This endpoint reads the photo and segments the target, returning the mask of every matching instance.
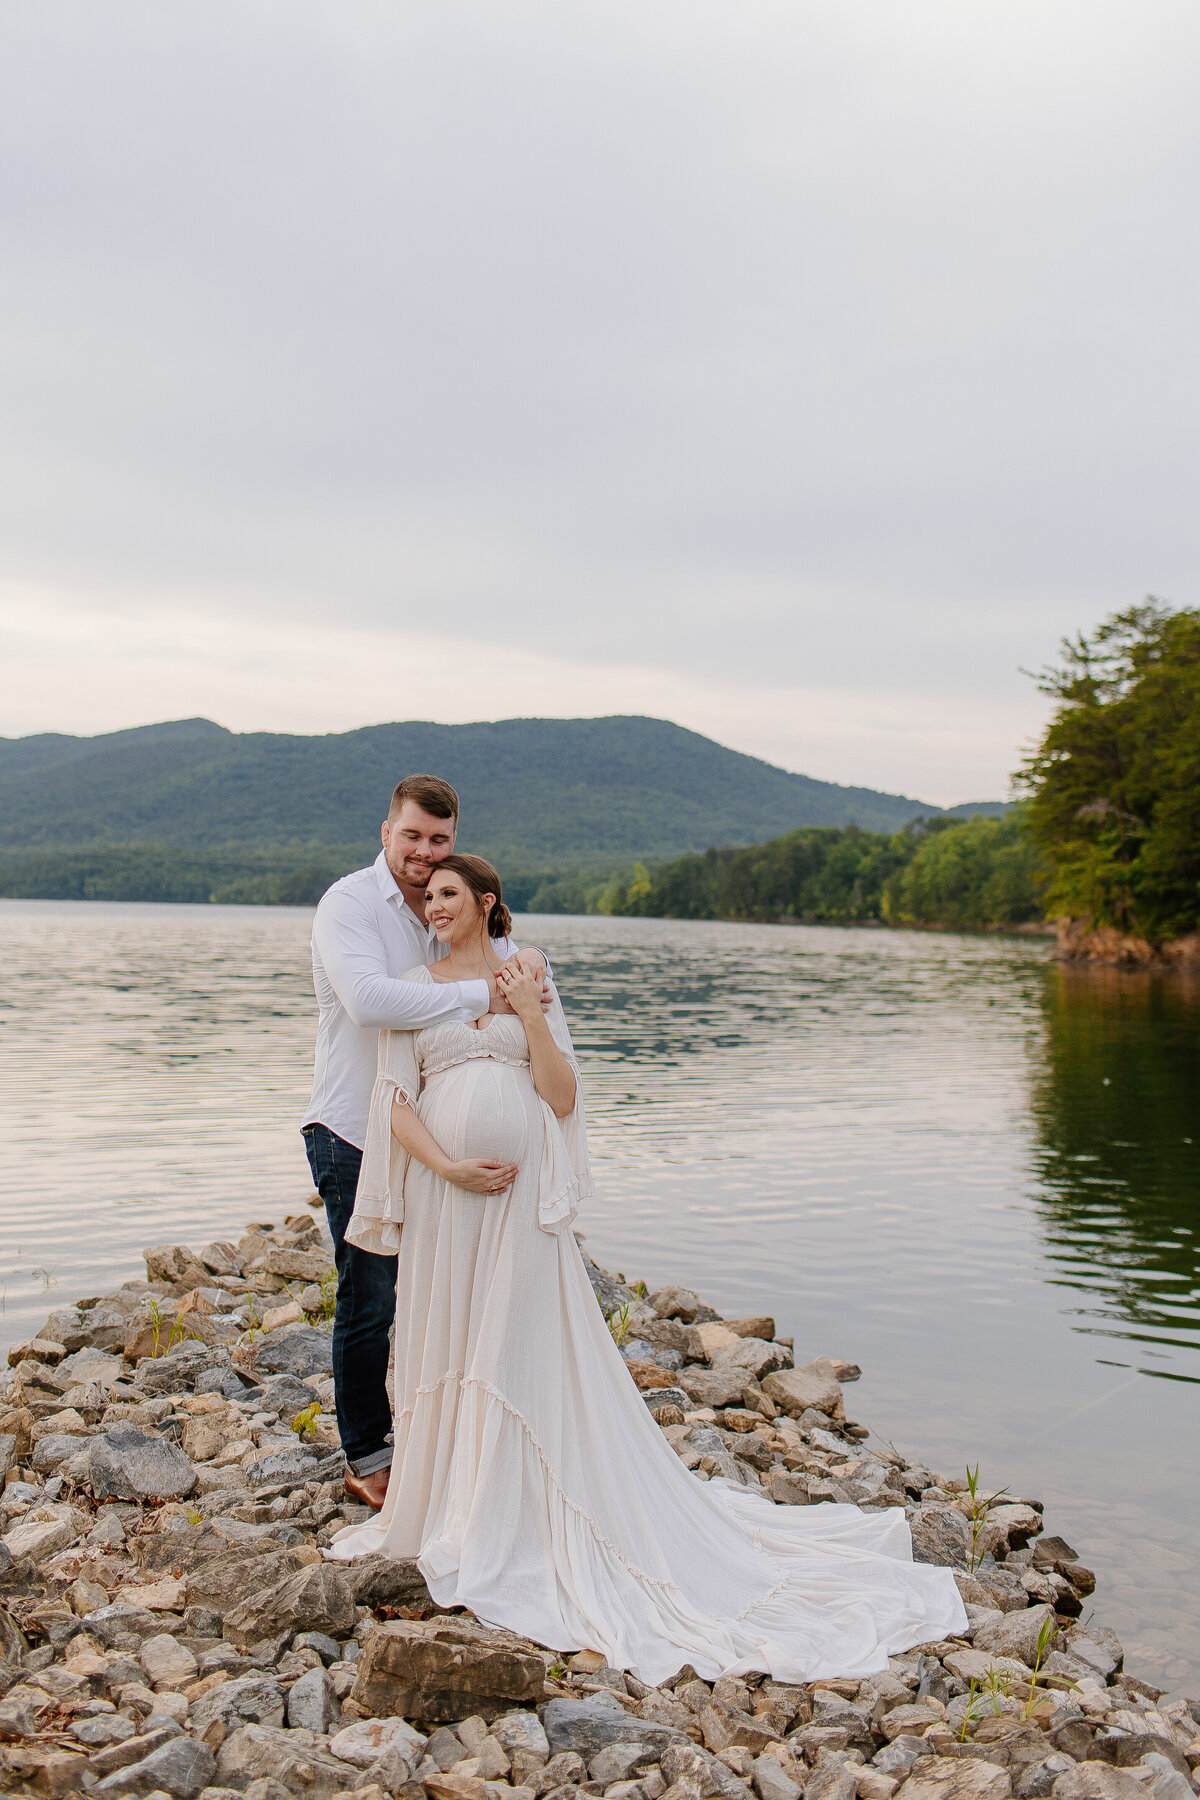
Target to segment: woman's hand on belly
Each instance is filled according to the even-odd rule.
[[[517,1164],[476,1158],[470,1158],[457,1161],[448,1160],[445,1167],[436,1171],[450,1184],[472,1192],[487,1195],[503,1194],[510,1188],[517,1174]]]

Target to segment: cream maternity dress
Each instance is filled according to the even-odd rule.
[[[524,1028],[516,1016],[497,1015],[478,1031],[464,1018],[414,1032],[383,1032],[358,1200],[347,1236],[365,1250],[398,1254],[393,1461],[385,1505],[378,1517],[338,1534],[329,1554],[347,1560],[374,1552],[417,1558],[433,1598],[562,1651],[589,1648],[656,1685],[689,1661],[704,1678],[761,1669],[786,1682],[885,1669],[888,1655],[965,1628],[965,1611],[949,1570],[915,1563],[902,1509],[864,1512],[850,1505],[777,1506],[758,1492],[718,1478],[705,1483],[687,1471],[651,1417],[600,1314],[571,1226],[590,1184],[580,1085],[573,1114],[560,1122],[533,1087]],[[390,1138],[390,1111],[397,1092],[412,1105],[449,1157],[512,1160],[520,1172],[505,1196],[477,1196],[440,1180]],[[562,1008],[556,998],[548,1018],[555,1039],[578,1072]],[[405,979],[433,979],[419,968]]]

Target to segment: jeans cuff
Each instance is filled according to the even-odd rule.
[[[347,1459],[347,1466],[353,1474],[361,1478],[391,1466],[393,1451],[389,1445],[377,1451],[355,1460]]]

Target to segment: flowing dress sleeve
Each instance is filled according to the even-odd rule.
[[[363,1157],[352,1216],[344,1237],[361,1250],[380,1255],[394,1255],[398,1252],[404,1212],[403,1190],[409,1155],[391,1133],[392,1104],[397,1097],[416,1109],[421,1083],[414,1030],[381,1030],[379,1034],[376,1077],[372,1092]],[[414,981],[433,981],[427,968],[412,969],[404,979]]]
[[[571,1113],[560,1119],[546,1101],[542,1101],[545,1124],[542,1177],[539,1186],[539,1225],[547,1232],[558,1232],[569,1228],[577,1213],[580,1202],[590,1197],[593,1191],[591,1175],[582,1079],[565,1015],[556,989],[551,982],[552,1004],[546,1016],[554,1041],[566,1058],[575,1076],[575,1100]]]

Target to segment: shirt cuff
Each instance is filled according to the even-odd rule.
[[[469,1009],[475,1018],[479,1018],[487,1014],[490,1004],[490,991],[487,981],[483,979],[472,979],[459,982],[463,1005]]]

